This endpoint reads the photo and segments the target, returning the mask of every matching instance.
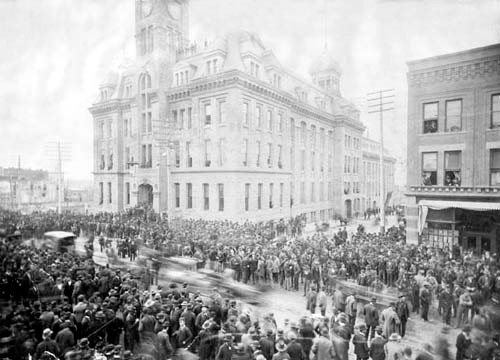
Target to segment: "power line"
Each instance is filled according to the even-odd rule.
[[[380,177],[380,186],[381,188],[379,192],[380,196],[379,200],[380,212],[380,223],[381,221],[380,232],[385,234],[385,187],[384,164],[384,148],[383,125],[383,116],[385,112],[394,110],[394,102],[393,100],[387,100],[395,98],[394,89],[386,89],[368,93],[367,94],[367,108],[374,108],[367,113],[379,113],[380,129],[380,146],[379,153],[380,169],[379,173]],[[393,107],[389,108],[386,106],[393,106]]]

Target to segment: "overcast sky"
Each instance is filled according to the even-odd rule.
[[[500,42],[500,0],[191,0],[190,11],[191,40],[213,38],[238,28],[257,32],[267,47],[273,50],[283,65],[307,78],[310,64],[325,48],[325,19],[328,50],[342,66],[341,90],[344,96],[356,103],[362,110],[366,105],[366,93],[385,88],[396,88],[396,110],[387,116],[385,136],[387,146],[395,154],[404,159],[406,136],[406,61]],[[46,149],[48,142],[60,140],[71,145],[71,161],[64,166],[68,176],[74,178],[91,178],[92,164],[92,118],[87,108],[96,100],[98,86],[110,68],[117,68],[123,59],[135,57],[134,37],[134,0],[0,0],[0,166],[15,166],[20,155],[23,167],[48,168],[51,155]],[[362,119],[368,127],[368,136],[378,138],[378,118],[362,114]]]

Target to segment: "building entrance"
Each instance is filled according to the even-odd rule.
[[[153,188],[151,185],[147,184],[141,184],[138,189],[138,203],[139,205],[143,205],[152,206],[153,204]]]

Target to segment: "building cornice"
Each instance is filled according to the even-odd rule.
[[[210,77],[192,81],[189,85],[181,88],[175,88],[167,92],[167,99],[170,101],[179,101],[186,100],[197,94],[224,88],[231,86],[237,86],[274,100],[293,110],[293,111],[302,115],[326,122],[340,124],[346,124],[362,131],[366,128],[361,122],[351,118],[344,114],[335,115],[314,107],[295,98],[283,91],[275,89],[266,83],[252,77],[245,73],[238,70],[232,70],[230,71],[221,73]]]
[[[425,87],[437,83],[447,83],[471,80],[479,78],[486,78],[491,79],[500,76],[500,54],[477,59],[430,67],[419,70],[413,70],[407,73],[408,83],[410,87]]]

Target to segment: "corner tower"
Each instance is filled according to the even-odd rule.
[[[189,40],[189,27],[188,6],[189,0],[136,0],[135,13],[135,19],[136,29],[135,33],[136,41],[136,53],[138,58],[143,58],[149,56],[153,53],[165,53],[175,56],[176,51],[181,48],[187,47]]]
[[[323,89],[331,95],[340,96],[340,82],[341,70],[339,64],[325,51],[321,56],[314,61],[310,69],[310,73],[313,83]]]

